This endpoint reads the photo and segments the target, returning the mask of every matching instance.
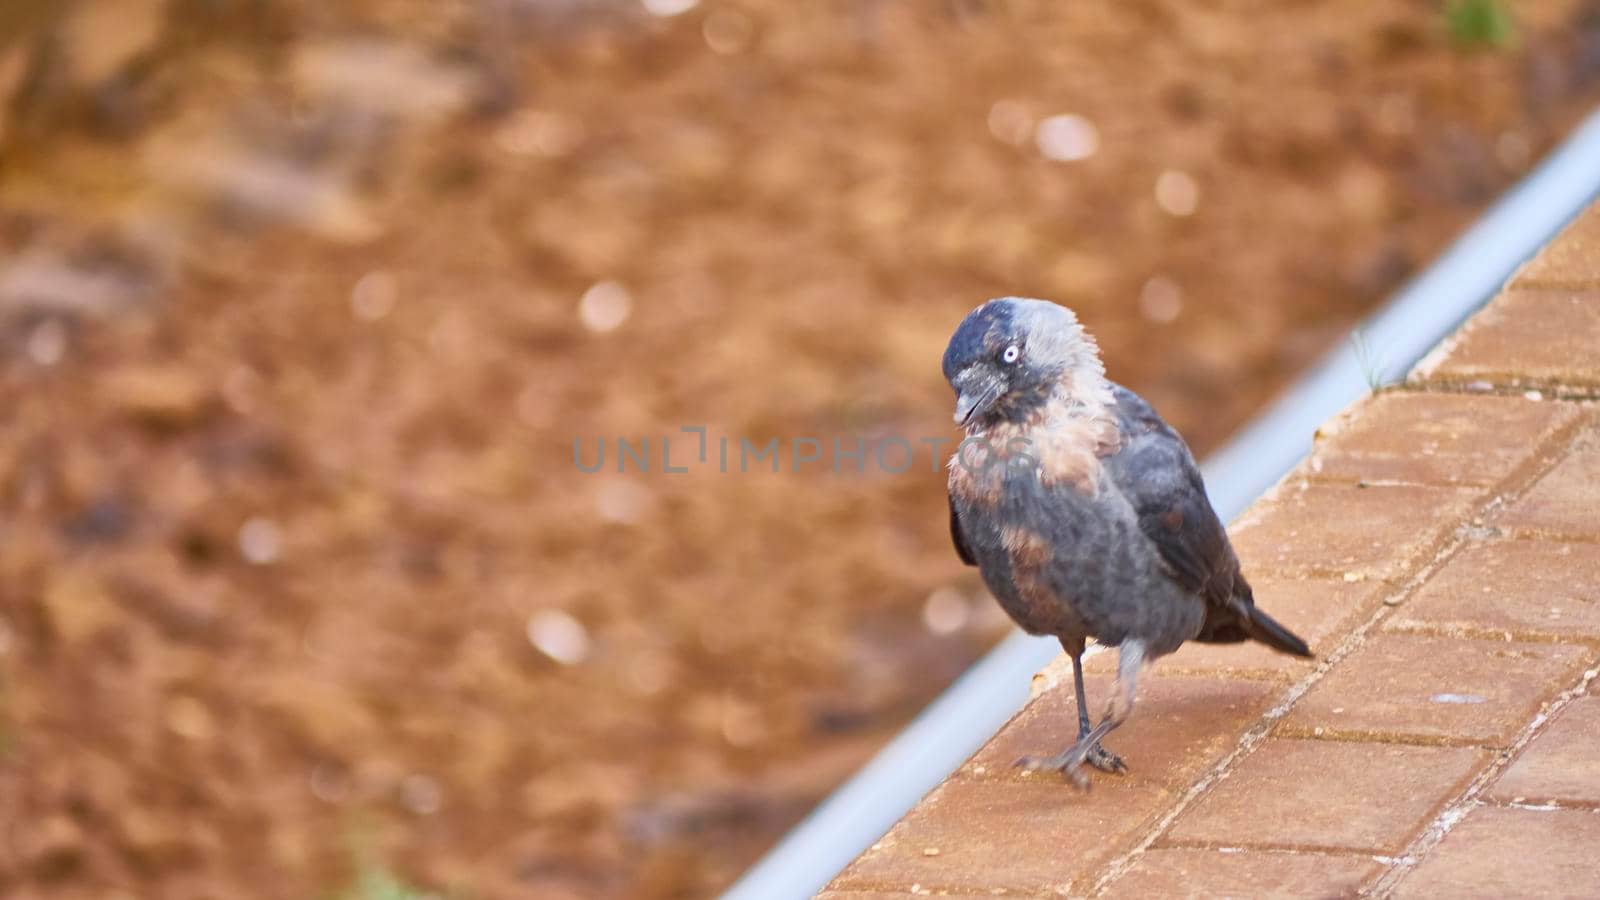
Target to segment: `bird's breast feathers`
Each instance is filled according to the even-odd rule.
[[[949,490],[969,503],[997,504],[1008,479],[1031,478],[1046,487],[1066,486],[1089,496],[1099,492],[1103,460],[1121,448],[1122,434],[1110,410],[1071,408],[1052,403],[1037,416],[1020,423],[1002,423],[967,438],[950,461]]]

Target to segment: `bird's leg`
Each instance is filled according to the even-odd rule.
[[[1024,757],[1016,763],[1030,771],[1051,769],[1062,770],[1074,753],[1092,731],[1088,712],[1081,658],[1083,650],[1082,644],[1070,645],[1063,639],[1063,646],[1072,661],[1079,728],[1077,742],[1060,753],[1049,757]],[[1123,773],[1127,771],[1127,767],[1120,757],[1105,750],[1096,738],[1088,747],[1081,760],[1096,768],[1109,773]]]
[[[1083,760],[1095,768],[1105,772],[1118,774],[1127,772],[1127,767],[1120,757],[1107,751],[1097,739],[1089,746]],[[1079,723],[1078,741],[1082,742],[1092,732],[1088,713],[1081,659],[1080,655],[1073,657],[1073,663]]]
[[[1089,729],[1083,694],[1080,659],[1074,655],[1074,668],[1078,688],[1080,723],[1080,736],[1076,743],[1057,755],[1039,759],[1025,758],[1017,763],[1030,770],[1058,769],[1081,788],[1088,788],[1088,778],[1080,769],[1085,762],[1108,771],[1127,771],[1121,759],[1105,751],[1100,743],[1104,736],[1122,724],[1131,712],[1136,694],[1138,674],[1144,659],[1144,644],[1136,640],[1127,640],[1120,647],[1117,681],[1105,715],[1097,725]],[[1110,768],[1100,765],[1103,760]]]
[[[1121,725],[1131,713],[1137,692],[1137,679],[1145,658],[1145,646],[1140,640],[1125,640],[1120,647],[1117,680],[1105,714],[1101,721],[1071,749],[1062,770],[1079,788],[1088,788],[1088,779],[1080,770],[1082,764],[1105,735]]]

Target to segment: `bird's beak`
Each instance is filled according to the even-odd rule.
[[[982,417],[1002,395],[1004,385],[996,374],[978,370],[974,367],[964,370],[952,381],[958,395],[954,417],[955,424],[964,427],[971,421]]]

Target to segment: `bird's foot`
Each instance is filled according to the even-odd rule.
[[[1101,771],[1112,774],[1124,774],[1129,770],[1120,756],[1108,751],[1100,744],[1096,743],[1090,747],[1085,755],[1084,762]]]
[[[1104,749],[1098,742],[1089,745],[1081,742],[1060,753],[1050,756],[1026,756],[1016,761],[1015,766],[1029,772],[1051,770],[1058,771],[1070,780],[1076,787],[1087,790],[1089,786],[1088,775],[1081,770],[1084,764],[1111,774],[1122,774],[1128,771],[1127,766],[1120,757]]]

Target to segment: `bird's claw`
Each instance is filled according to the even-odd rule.
[[[1082,768],[1085,763],[1099,770],[1113,774],[1122,774],[1128,771],[1127,766],[1120,757],[1107,751],[1097,743],[1085,748],[1075,746],[1062,753],[1051,756],[1025,756],[1017,760],[1014,766],[1029,772],[1049,770],[1058,771],[1080,789],[1087,790],[1090,785],[1089,778]]]
[[[1056,757],[1044,757],[1027,755],[1018,759],[1013,763],[1013,767],[1021,769],[1027,772],[1032,772],[1058,768],[1060,764]]]
[[[1128,768],[1121,757],[1106,750],[1100,744],[1094,744],[1085,754],[1084,761],[1098,770],[1111,774],[1127,774]]]

